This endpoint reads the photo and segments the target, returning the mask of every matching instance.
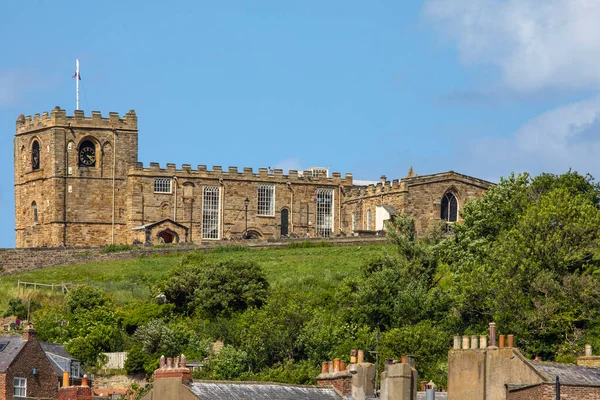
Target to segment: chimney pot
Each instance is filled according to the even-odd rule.
[[[461,347],[460,340],[460,336],[454,336],[454,340],[453,349],[455,350],[459,350]]]
[[[328,373],[328,362],[322,362],[322,368],[321,373],[324,374]]]
[[[497,347],[501,348],[504,348],[505,346],[505,335],[499,335],[499,346]]]
[[[81,386],[88,386],[88,380],[87,375],[84,374],[83,379],[82,377],[82,382]]]
[[[401,358],[401,362],[402,364],[406,364],[407,362],[407,358],[406,356],[402,356]]]
[[[512,348],[514,347],[514,336],[513,334],[509,334],[507,337],[507,343],[508,341],[507,347]]]
[[[591,344],[585,344],[585,356],[589,357],[593,356],[592,348]]]
[[[346,371],[346,362],[341,360],[340,359],[339,370],[342,371]]]
[[[357,350],[355,349],[351,349],[350,354],[350,362],[351,364],[355,364],[357,361]]]
[[[173,367],[173,359],[169,357],[168,359],[167,357],[167,368],[170,369]]]
[[[176,356],[173,360],[174,364],[174,368],[179,368],[179,358],[177,357]]]
[[[333,373],[334,372],[334,368],[333,361],[329,361],[328,364],[328,371],[329,373]]]
[[[160,358],[160,363],[159,361],[160,366],[158,366],[162,369],[164,369],[166,366],[165,360],[165,356],[163,354]]]
[[[478,347],[478,336],[473,335],[472,337],[471,335],[471,349],[477,349]]]
[[[469,349],[469,336],[463,336],[462,339],[462,349]]]
[[[335,358],[337,359],[334,359],[333,365],[334,367],[334,371],[332,372],[339,372],[340,368],[339,367],[340,362],[339,358]]]
[[[360,363],[364,363],[364,350],[358,350],[358,354],[357,363],[362,364]]]
[[[492,322],[489,325],[489,330],[490,334],[489,335],[490,345],[491,347],[495,347],[496,345],[496,324]]]
[[[67,387],[70,386],[69,383],[69,373],[68,371],[64,371],[63,374],[63,387]]]
[[[183,368],[187,368],[186,363],[186,358],[184,354],[181,354],[180,361],[180,366]]]
[[[423,381],[419,382],[421,383],[421,391],[424,392],[426,391],[428,381]]]
[[[487,348],[487,336],[485,335],[481,335],[480,338],[480,349],[484,349]]]

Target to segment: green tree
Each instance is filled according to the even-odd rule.
[[[168,301],[173,302],[179,310],[189,313],[197,312],[201,316],[212,319],[245,310],[249,307],[259,307],[265,302],[269,286],[263,271],[257,263],[247,261],[231,259],[213,262],[206,261],[201,257],[187,258],[179,268],[171,274],[164,284],[164,291]]]

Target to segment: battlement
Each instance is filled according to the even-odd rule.
[[[138,162],[135,166],[130,169],[129,174],[136,176],[170,177],[175,176],[182,179],[186,177],[213,179],[252,180],[259,181],[271,181],[274,183],[321,183],[325,185],[333,185],[352,186],[352,174],[347,173],[343,179],[340,172],[333,172],[331,177],[327,177],[323,174],[314,177],[312,171],[302,171],[290,170],[286,176],[281,169],[258,168],[258,173],[254,172],[253,168],[245,167],[241,170],[234,166],[229,166],[227,172],[223,170],[222,166],[213,166],[212,170],[208,170],[206,165],[199,165],[193,170],[190,164],[183,164],[181,169],[177,169],[175,164],[167,163],[166,168],[162,168],[159,163],[151,162],[148,167],[144,167],[143,162]]]
[[[405,181],[396,179],[392,181],[382,181],[375,184],[371,184],[366,186],[358,187],[354,187],[346,193],[346,198],[361,197],[370,196],[393,193],[405,192],[407,189]]]
[[[67,116],[66,111],[57,106],[49,113],[45,112],[31,116],[25,116],[21,113],[16,122],[16,133],[17,135],[51,127],[64,127],[69,126],[75,128],[91,128],[129,130],[138,130],[138,124],[137,117],[134,110],[131,110],[121,118],[117,112],[110,112],[108,117],[103,117],[100,111],[92,111],[91,116],[86,117],[83,110],[75,110],[73,116]]]
[[[397,179],[390,181],[385,180],[385,176],[382,176],[382,180],[376,184],[372,184],[365,186],[355,186],[346,194],[348,199],[373,196],[385,194],[408,192],[408,186],[413,186],[429,184],[442,181],[455,180],[466,182],[472,185],[478,186],[487,189],[495,185],[493,183],[477,178],[457,173],[453,171],[425,175],[412,175],[399,180]]]

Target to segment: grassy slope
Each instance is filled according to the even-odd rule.
[[[275,289],[285,289],[294,291],[311,292],[311,296],[319,296],[333,291],[345,277],[356,274],[364,260],[385,251],[391,251],[390,245],[380,245],[273,249],[251,249],[244,251],[214,252],[208,253],[207,257],[218,259],[225,258],[242,258],[256,261],[264,268],[271,286]],[[17,294],[16,289],[17,280],[42,283],[59,283],[63,282],[86,283],[98,286],[111,293],[117,302],[124,305],[137,298],[149,296],[150,286],[167,276],[170,270],[179,264],[183,254],[175,254],[129,260],[75,265],[29,271],[0,278],[0,310],[5,310],[8,298]]]

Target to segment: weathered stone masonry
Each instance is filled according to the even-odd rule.
[[[75,246],[103,246],[113,243],[117,244],[175,242],[199,242],[209,240],[236,239],[247,236],[265,239],[285,236],[316,237],[354,234],[358,231],[374,231],[381,228],[381,205],[415,216],[418,233],[423,233],[440,218],[441,201],[446,192],[456,197],[458,210],[470,199],[479,197],[492,183],[452,172],[422,176],[411,173],[402,180],[383,181],[377,185],[355,186],[351,174],[332,173],[331,177],[312,171],[291,171],[286,175],[279,169],[274,170],[230,167],[226,170],[216,165],[210,171],[204,164],[193,168],[188,163],[177,169],[174,163],[162,168],[155,162],[146,167],[138,161],[138,121],[133,109],[122,117],[112,112],[106,119],[97,111],[86,117],[83,111],[75,111],[74,116],[67,116],[66,111],[57,107],[49,113],[27,117],[20,115],[16,122],[16,135],[14,141],[16,248]]]

